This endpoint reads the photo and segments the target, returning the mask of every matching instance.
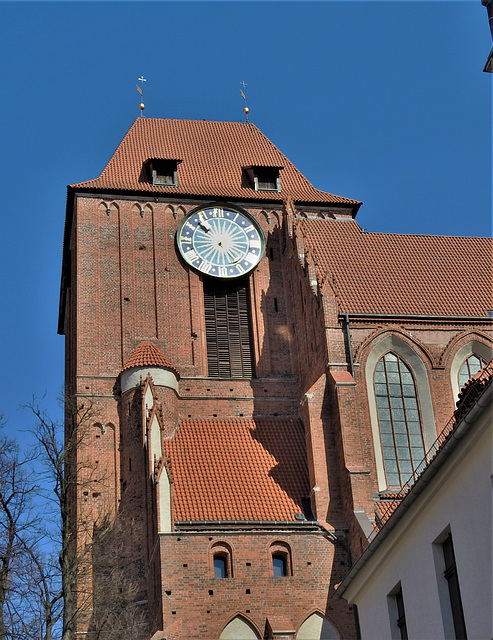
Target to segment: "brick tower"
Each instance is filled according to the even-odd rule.
[[[66,390],[88,409],[80,442],[70,464],[77,478],[72,499],[72,526],[78,549],[88,549],[75,589],[79,607],[77,630],[89,638],[121,638],[124,630],[134,638],[279,639],[317,640],[358,637],[353,608],[329,597],[363,548],[383,506],[414,470],[452,412],[460,384],[491,358],[491,274],[481,256],[492,255],[489,239],[394,235],[363,232],[354,219],[361,203],[316,189],[253,124],[140,118],[135,121],[98,179],[69,186],[63,265],[59,331],[66,336]]]

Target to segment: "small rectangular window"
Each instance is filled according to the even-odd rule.
[[[280,170],[283,167],[267,166],[258,167],[257,166],[243,167],[244,186],[252,187],[257,191],[269,191],[280,192],[281,190],[280,177]]]
[[[227,567],[227,558],[222,555],[214,555],[214,578],[228,578]]]
[[[283,554],[272,554],[273,574],[274,577],[285,577],[287,574],[287,567],[286,556]]]
[[[172,160],[153,159],[148,161],[149,175],[150,180],[153,186],[178,186],[178,178],[177,169],[178,161]]]
[[[467,639],[465,621],[462,606],[458,572],[455,558],[454,545],[449,525],[436,539],[433,543],[433,554],[437,580],[438,594],[443,624],[443,637],[459,640]]]
[[[455,635],[456,640],[467,640],[466,630],[461,598],[457,569],[452,539],[450,532],[442,544],[443,555],[445,564],[444,576],[447,581]]]
[[[387,595],[389,610],[392,640],[408,640],[407,628],[403,596],[401,584],[400,583]]]
[[[260,191],[280,191],[279,169],[274,167],[254,168],[254,180],[255,190]]]

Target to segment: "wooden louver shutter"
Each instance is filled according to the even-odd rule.
[[[248,378],[253,376],[251,330],[249,301],[248,280],[230,282],[204,279],[204,298],[208,369],[210,377],[243,378]]]

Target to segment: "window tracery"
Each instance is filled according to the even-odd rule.
[[[411,371],[402,359],[393,352],[388,352],[379,360],[375,369],[374,380],[376,403],[385,474],[388,486],[401,486],[413,475],[414,471],[425,456],[425,451],[420,412],[415,382]]]
[[[458,376],[458,380],[459,388],[463,387],[469,379],[470,379],[484,367],[487,363],[484,359],[474,353],[465,359],[460,368]]]

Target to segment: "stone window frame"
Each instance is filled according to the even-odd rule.
[[[378,486],[379,492],[388,489],[385,473],[374,385],[374,376],[376,365],[385,354],[391,351],[404,360],[406,365],[411,371],[415,381],[416,391],[420,409],[425,452],[429,450],[436,439],[437,435],[433,406],[428,374],[424,361],[417,351],[405,341],[395,334],[388,334],[373,345],[366,361],[365,372],[371,427],[373,440]]]

